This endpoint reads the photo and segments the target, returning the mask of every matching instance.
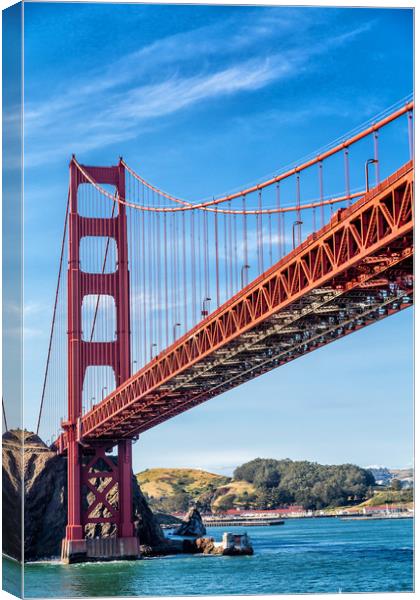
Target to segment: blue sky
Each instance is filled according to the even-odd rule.
[[[411,10],[122,5],[29,3],[25,5],[25,249],[27,258],[25,275],[26,407],[27,428],[34,427],[42,381],[68,182],[68,162],[73,152],[86,164],[114,164],[120,155],[147,179],[174,194],[193,200],[218,194],[254,181],[336,138],[412,92],[412,14]],[[178,417],[141,436],[134,450],[136,468],[159,466],[192,466],[226,472],[240,462],[258,456],[401,466],[412,462],[412,310],[348,337]],[[398,165],[401,157],[395,153],[383,159]]]

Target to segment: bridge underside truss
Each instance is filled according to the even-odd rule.
[[[336,213],[329,224],[311,236],[292,253],[285,257],[152,361],[80,419],[78,430],[79,440],[86,444],[99,440],[131,438],[166,420],[268,371],[407,307],[412,304],[413,284],[413,168],[411,161],[349,208]],[[68,442],[64,433],[57,442],[60,451],[65,451]]]

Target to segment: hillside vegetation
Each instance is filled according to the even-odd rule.
[[[215,492],[218,488],[229,483],[230,478],[196,469],[179,469],[155,468],[143,471],[136,476],[142,490],[148,500],[152,510],[166,512],[185,512],[191,504],[196,503],[203,508],[207,508]]]
[[[287,504],[297,504],[302,506],[306,509],[317,509],[359,503],[371,495],[375,480],[371,472],[352,464],[334,465],[321,465],[317,463],[302,461],[263,459],[258,458],[238,467],[234,472],[234,479],[246,481],[253,484],[257,492],[257,500],[261,508],[275,508]]]
[[[138,474],[137,479],[153,510],[170,513],[187,511],[190,504],[195,504],[203,511],[224,511],[231,508],[250,509],[264,509],[277,508],[292,504],[300,505],[307,509],[320,509],[345,505],[355,505],[366,500],[373,495],[372,488],[375,482],[372,473],[355,465],[322,465],[305,461],[300,461],[265,459],[255,459],[237,468],[232,478],[194,469],[149,469]]]
[[[400,490],[402,491],[386,490],[377,492],[370,498],[361,504],[361,506],[379,506],[387,504],[409,504],[413,502],[413,490],[411,487],[410,489]]]

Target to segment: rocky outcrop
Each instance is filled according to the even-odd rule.
[[[223,550],[221,544],[216,544],[213,537],[206,537],[204,538],[198,538],[195,542],[196,547],[198,553],[207,554],[214,554],[223,555]]]
[[[206,529],[202,521],[201,516],[197,508],[193,507],[188,512],[181,524],[175,531],[174,534],[180,536],[186,536],[199,538],[206,534]]]
[[[64,536],[67,518],[67,489],[66,458],[55,455],[37,435],[28,433],[24,438],[23,467],[24,491],[24,537],[25,559],[29,560],[60,555],[61,541]]]
[[[65,457],[57,455],[47,447],[39,437],[31,432],[16,430],[3,434],[3,551],[14,558],[21,559],[21,519],[22,491],[24,491],[24,537],[25,561],[59,556],[67,519],[67,463]],[[133,503],[135,530],[142,546],[148,549],[149,554],[167,554],[172,552],[172,547],[166,540],[160,526],[154,517],[138,485],[137,481],[133,476]],[[114,534],[113,527],[108,524],[91,525],[87,535],[105,537]],[[117,501],[117,490],[109,498],[111,505]]]
[[[253,555],[253,550],[251,542],[247,534],[235,534],[224,532],[222,542],[215,542],[214,537],[204,537],[193,540],[189,539],[183,540],[183,549],[184,553],[234,556]]]
[[[21,555],[22,541],[21,515],[22,504],[21,500],[22,490],[22,472],[23,456],[20,450],[20,440],[14,436],[11,432],[7,432],[3,435],[2,458],[3,462],[2,479],[2,529],[3,533],[2,540],[2,549],[5,554],[20,559]]]

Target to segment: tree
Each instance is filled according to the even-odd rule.
[[[257,471],[254,478],[254,485],[258,488],[274,488],[279,486],[280,480],[280,474],[278,470],[275,466],[271,465],[263,465]]]
[[[402,488],[402,484],[400,480],[395,478],[391,480],[391,489],[394,491],[400,491]]]

